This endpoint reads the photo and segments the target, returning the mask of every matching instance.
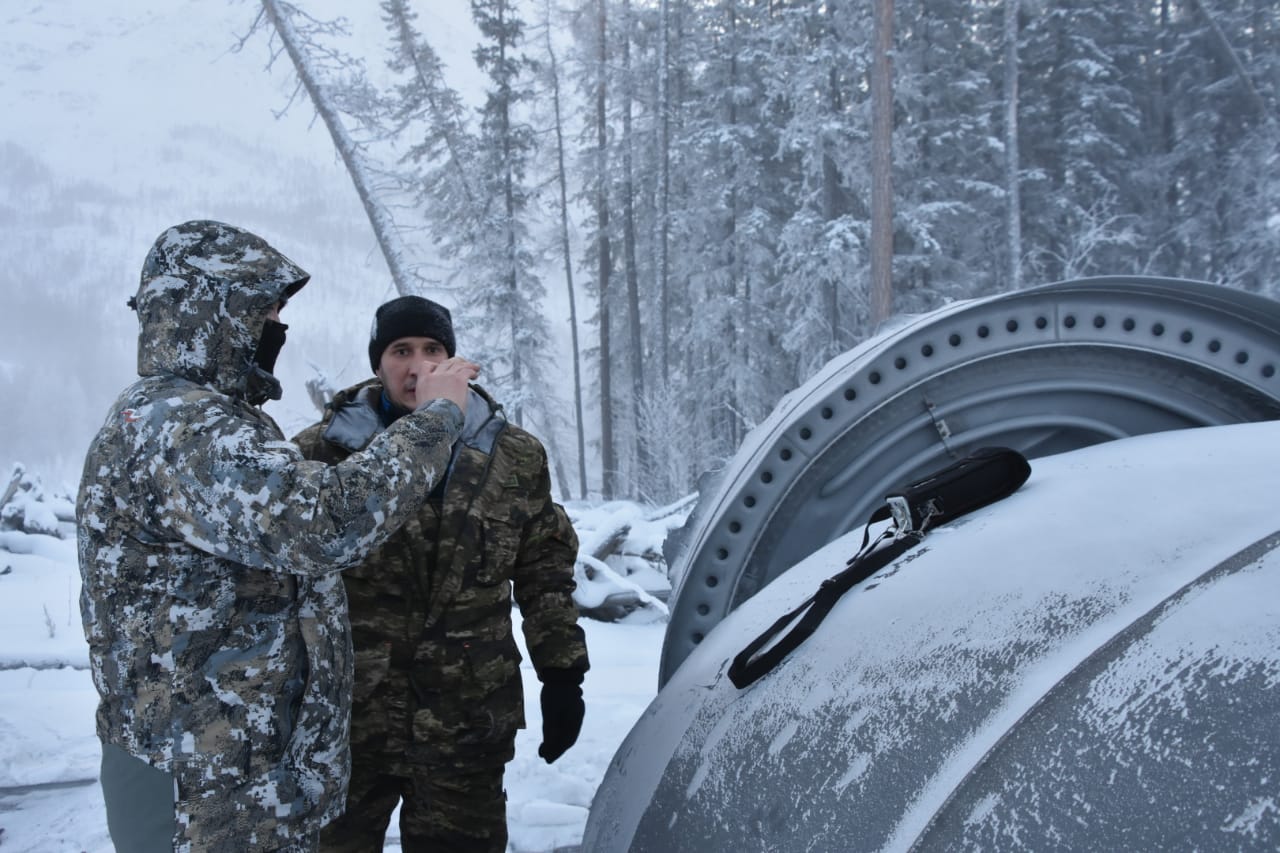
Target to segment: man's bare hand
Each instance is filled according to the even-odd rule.
[[[413,389],[416,408],[433,399],[448,399],[455,403],[465,413],[468,394],[467,384],[478,376],[479,366],[465,359],[455,356],[437,364],[424,360],[410,371],[411,381],[416,382]]]

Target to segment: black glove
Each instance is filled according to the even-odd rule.
[[[543,741],[537,752],[550,765],[576,742],[582,726],[585,710],[581,686],[583,673],[564,670],[543,672],[543,684],[540,700],[543,724]]]

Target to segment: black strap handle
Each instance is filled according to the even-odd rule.
[[[775,667],[791,652],[812,635],[844,593],[889,563],[919,541],[918,537],[906,537],[882,544],[892,533],[891,529],[876,540],[869,554],[865,545],[861,554],[850,561],[849,567],[831,578],[824,580],[817,591],[799,606],[779,619],[735,656],[728,670],[730,681],[740,689],[750,685]],[[794,627],[772,645],[764,648],[794,621]]]
[[[824,581],[816,592],[795,609],[784,615],[735,656],[727,672],[731,681],[739,689],[745,688],[773,669],[816,630],[845,591],[864,580],[919,542],[929,529],[1008,496],[1018,489],[1030,475],[1030,465],[1020,452],[1004,447],[984,447],[932,474],[886,496],[886,503],[872,514],[864,530],[863,544],[842,572]],[[869,542],[871,524],[892,518],[894,523],[873,542]]]

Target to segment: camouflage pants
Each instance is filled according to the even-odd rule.
[[[507,844],[506,795],[503,786],[504,766],[447,767],[406,766],[383,755],[355,752],[345,814],[321,831],[320,849],[326,853],[377,853],[383,849],[386,831],[397,803],[403,799],[400,818],[401,846],[404,853],[504,853]]]

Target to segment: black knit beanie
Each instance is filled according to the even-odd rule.
[[[377,372],[383,352],[395,340],[406,337],[428,337],[440,341],[449,357],[454,357],[456,345],[450,312],[444,306],[419,296],[411,295],[397,298],[383,304],[377,309],[371,331],[368,351],[372,371]]]

